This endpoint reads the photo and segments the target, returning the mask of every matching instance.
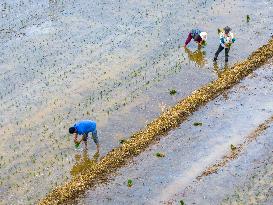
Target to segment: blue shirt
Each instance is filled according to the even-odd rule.
[[[94,133],[92,132],[96,131],[96,122],[89,120],[83,120],[78,122],[73,126],[76,128],[78,134],[82,135],[84,134],[88,134],[90,132]]]

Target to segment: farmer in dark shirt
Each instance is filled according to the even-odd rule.
[[[96,122],[89,120],[83,120],[78,122],[77,123],[73,125],[75,126],[69,128],[69,133],[74,135],[74,140],[75,144],[78,144],[82,142],[83,141],[85,144],[85,148],[87,148],[87,145],[88,133],[92,132],[92,138],[96,145],[97,151],[98,153],[99,151],[99,143],[97,135],[96,124]],[[78,135],[82,135],[82,139],[81,138],[78,142]]]
[[[185,48],[193,38],[195,42],[198,43],[198,46],[205,46],[206,44],[207,37],[207,33],[205,32],[201,32],[201,30],[197,29],[192,29],[190,33],[189,33],[184,45]]]

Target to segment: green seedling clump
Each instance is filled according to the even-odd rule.
[[[155,155],[158,157],[165,157],[165,154],[161,152],[157,152]]]
[[[184,201],[182,200],[180,200],[180,205],[185,205]]]
[[[196,126],[202,126],[202,123],[200,122],[194,122],[193,125]]]
[[[170,90],[170,95],[174,95],[178,92],[174,89]]]
[[[128,187],[132,187],[133,183],[132,179],[128,179],[127,184]]]
[[[250,16],[248,15],[247,14],[246,19],[246,20],[248,24],[250,20]]]
[[[207,46],[207,42],[206,41],[202,41],[201,45],[204,47],[205,46]]]
[[[81,143],[75,143],[75,148],[79,148],[80,144]]]

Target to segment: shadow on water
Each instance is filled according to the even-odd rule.
[[[83,173],[89,169],[96,164],[97,164],[100,154],[97,151],[93,156],[91,160],[87,151],[87,149],[85,149],[82,153],[82,155],[77,153],[76,155],[75,153],[75,161],[76,161],[71,170],[70,173],[72,177],[75,177],[80,174]]]
[[[188,48],[185,48],[185,51],[188,56],[188,59],[193,62],[198,66],[200,67],[204,67],[206,63],[206,59],[205,58],[206,52],[199,47],[198,48],[198,49],[193,52]]]

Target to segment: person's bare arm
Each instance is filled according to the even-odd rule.
[[[78,143],[77,138],[78,138],[78,134],[76,133],[72,134],[74,135],[74,143]]]
[[[98,142],[96,145],[96,150],[98,154],[100,150],[100,146]]]

